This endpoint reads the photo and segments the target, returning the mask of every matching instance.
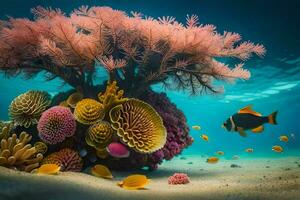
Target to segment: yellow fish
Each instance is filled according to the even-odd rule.
[[[201,127],[199,125],[195,125],[191,127],[195,130],[201,130]]]
[[[224,152],[222,151],[217,151],[216,154],[222,156],[224,155]]]
[[[209,157],[206,161],[207,163],[214,164],[218,162],[219,160],[219,158],[217,157]]]
[[[108,179],[113,179],[112,173],[110,171],[107,167],[103,165],[98,164],[94,166],[91,170],[92,175],[103,178]]]
[[[281,147],[282,146],[276,145],[272,147],[272,150],[278,153],[279,153],[283,152],[283,148]]]
[[[284,135],[283,135],[279,137],[279,140],[284,142],[288,142],[289,140],[288,136]]]
[[[207,135],[204,134],[203,133],[200,137],[204,140],[208,142],[209,139]]]
[[[131,190],[135,190],[142,189],[150,182],[150,178],[149,180],[145,175],[135,174],[127,177],[122,181],[116,184],[119,186],[125,189]]]
[[[60,166],[59,166],[55,164],[44,164],[42,165],[38,168],[37,173],[41,174],[45,174],[52,175],[57,174],[60,170]]]
[[[253,148],[249,148],[245,149],[246,152],[251,153],[254,151]]]

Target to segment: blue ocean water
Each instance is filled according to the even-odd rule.
[[[221,149],[229,159],[232,155],[250,156],[243,151],[247,148],[254,148],[254,153],[249,155],[253,157],[268,156],[286,156],[299,154],[300,148],[299,120],[300,102],[300,45],[299,32],[300,18],[296,12],[300,5],[300,1],[251,1],[247,2],[234,0],[222,1],[213,0],[207,1],[157,1],[89,1],[63,1],[59,0],[47,1],[20,1],[14,0],[12,1],[1,1],[0,14],[1,19],[5,19],[5,16],[22,17],[31,17],[30,8],[40,5],[54,8],[58,7],[67,13],[81,5],[87,5],[110,6],[116,9],[128,11],[138,11],[153,17],[166,16],[175,16],[177,20],[184,22],[186,14],[198,14],[201,23],[216,25],[220,33],[226,30],[240,33],[244,40],[248,40],[265,45],[267,53],[263,59],[254,58],[244,66],[252,72],[251,80],[245,81],[238,81],[233,84],[224,83],[225,93],[216,95],[206,94],[195,97],[181,91],[165,91],[158,84],[153,87],[156,91],[163,91],[167,93],[170,98],[186,115],[189,125],[198,125],[202,127],[201,131],[191,130],[191,134],[195,140],[194,144],[183,152],[187,154],[210,155]],[[221,128],[221,124],[231,115],[249,104],[257,111],[267,115],[278,109],[278,126],[265,124],[265,132],[258,134],[251,134],[245,139],[234,133],[230,133]],[[7,120],[7,109],[12,99],[18,95],[31,89],[44,90],[54,95],[59,91],[67,91],[71,87],[67,85],[61,87],[62,82],[57,79],[51,82],[44,82],[42,74],[31,80],[24,80],[18,77],[8,79],[1,74],[0,79],[0,96],[1,100],[0,113],[0,119]],[[277,154],[271,151],[271,146],[280,144],[286,150],[281,154]],[[278,137],[283,134],[289,136],[294,133],[295,138],[291,138],[287,144],[279,141]],[[209,142],[204,142],[199,136],[203,133],[209,135]],[[99,79],[103,78],[100,74]]]

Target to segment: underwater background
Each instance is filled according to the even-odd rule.
[[[217,31],[221,33],[226,30],[240,33],[244,40],[262,44],[267,48],[266,56],[262,59],[255,57],[246,63],[245,67],[251,71],[251,78],[247,81],[238,81],[233,84],[224,84],[225,93],[216,95],[204,94],[197,96],[191,96],[180,91],[165,91],[160,84],[153,87],[154,91],[164,91],[176,106],[183,111],[190,126],[201,125],[201,132],[191,129],[191,135],[195,140],[192,146],[184,150],[183,154],[211,155],[220,150],[225,152],[225,158],[230,159],[234,154],[243,157],[259,157],[263,156],[272,157],[299,155],[300,149],[299,121],[300,101],[300,39],[299,35],[300,19],[298,12],[300,1],[273,1],[269,0],[263,1],[256,0],[248,1],[228,0],[224,1],[212,0],[158,1],[160,0],[146,1],[129,0],[111,1],[98,0],[90,1],[82,1],[76,0],[72,1],[54,0],[49,1],[27,0],[23,1],[12,0],[8,1],[0,1],[0,13],[1,19],[6,19],[5,16],[33,18],[29,9],[40,5],[46,7],[59,8],[68,13],[81,5],[98,6],[108,6],[128,12],[137,11],[153,17],[166,16],[174,16],[179,22],[184,22],[187,14],[198,14],[201,23],[216,25]],[[31,80],[24,80],[18,77],[8,79],[0,74],[0,97],[1,101],[0,110],[0,120],[8,120],[7,111],[9,104],[16,96],[29,90],[45,90],[53,96],[59,92],[71,89],[68,85],[62,86],[61,80],[57,79],[45,83],[42,74]],[[253,105],[253,109],[267,115],[278,109],[278,126],[265,124],[265,132],[258,134],[251,134],[246,138],[242,138],[238,134],[229,132],[221,128],[222,123],[231,115],[249,104]],[[282,144],[278,138],[281,134],[290,136],[291,133],[295,135],[288,143]],[[279,154],[272,151],[271,146],[279,144],[283,146],[284,152]],[[101,71],[96,75],[99,83],[108,78]],[[200,138],[200,133],[207,134],[210,139],[209,143],[204,141]],[[243,150],[247,148],[253,148],[255,153],[249,154]]]

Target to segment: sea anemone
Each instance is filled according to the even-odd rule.
[[[45,111],[50,104],[51,102],[50,96],[47,92],[39,91],[34,91],[32,90],[20,95],[14,99],[11,103],[9,107],[9,114],[10,118],[16,125],[23,126],[27,128],[32,125],[37,124],[38,120],[41,115],[43,111]]]
[[[60,106],[54,106],[43,113],[38,123],[37,130],[38,128],[39,135],[41,139],[45,142],[49,144],[56,144],[61,142],[65,140],[66,137],[70,137],[74,135],[75,133],[76,127],[76,123],[72,113],[69,108],[64,107]]]
[[[118,135],[125,144],[138,152],[143,153],[150,153],[155,151],[163,147],[166,141],[166,130],[164,126],[161,118],[157,112],[148,104],[142,101],[135,99],[130,99],[122,104],[115,107],[110,110],[109,114],[112,125],[112,127],[116,130]]]
[[[93,99],[86,98],[78,102],[75,108],[74,113],[75,119],[79,122],[83,124],[90,125],[95,123],[98,121],[103,119],[105,115],[104,108],[103,110],[103,105],[97,101]]]
[[[187,174],[181,173],[174,173],[174,175],[170,176],[168,179],[168,184],[176,185],[179,184],[186,184],[190,182],[190,180]]]
[[[31,144],[27,144],[31,141],[32,136],[31,136],[25,132],[23,132],[19,135],[19,139],[16,134],[12,134],[12,136],[7,139],[2,139],[1,141],[0,156],[0,165],[5,167],[12,168],[16,168],[23,171],[29,172],[38,167],[39,167],[39,162],[43,159],[43,155],[37,152],[36,148],[31,146]]]
[[[51,154],[44,159],[43,158],[42,164],[55,164],[59,166],[60,166],[60,171],[71,171],[78,172],[82,170],[82,166],[83,166],[82,160],[78,153],[78,152],[68,148],[64,148],[57,152],[55,152]]]
[[[85,139],[88,145],[93,147],[96,149],[102,149],[106,147],[111,141],[112,139],[112,135],[114,131],[109,123],[105,121],[100,121],[95,124],[89,127]]]

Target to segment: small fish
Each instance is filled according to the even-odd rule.
[[[234,155],[232,158],[232,160],[238,160],[240,157],[238,155]]]
[[[249,153],[253,153],[254,149],[253,151],[253,148],[248,148],[244,150]]]
[[[252,110],[251,105],[250,105],[243,108],[233,115],[228,118],[223,124],[222,127],[226,129],[228,131],[234,131],[239,133],[241,137],[246,137],[247,135],[245,131],[250,130],[254,133],[258,133],[263,132],[264,128],[263,123],[277,124],[276,120],[277,112],[278,111],[274,112],[268,116],[263,116],[259,113],[255,111]]]
[[[60,166],[59,166],[56,164],[44,164],[40,166],[37,171],[38,174],[44,174],[53,175],[57,174],[60,170]]]
[[[219,158],[217,157],[210,157],[205,161],[210,164],[214,164],[218,162],[219,160]]]
[[[199,125],[195,125],[191,127],[195,130],[201,130],[201,127]]]
[[[106,166],[98,164],[94,166],[91,170],[92,175],[103,178],[108,179],[113,179],[113,176],[109,169]]]
[[[222,156],[224,155],[224,152],[222,151],[217,151],[216,154]]]
[[[142,189],[151,181],[145,175],[135,174],[127,177],[122,181],[116,184],[119,186],[125,189],[130,190],[135,190]]]
[[[279,153],[283,152],[283,148],[281,147],[282,146],[276,145],[272,147],[272,150],[278,153]]]
[[[200,136],[200,137],[207,142],[208,142],[209,139],[207,135],[203,134]]]
[[[288,136],[284,135],[283,135],[279,137],[279,140],[284,142],[288,142],[289,140]]]

